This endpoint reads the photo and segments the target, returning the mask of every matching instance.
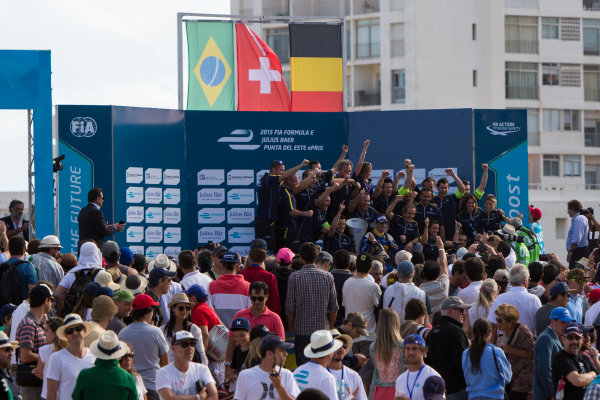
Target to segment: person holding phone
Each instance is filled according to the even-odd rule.
[[[104,237],[113,235],[116,232],[122,232],[126,224],[121,220],[119,223],[110,225],[105,222],[101,208],[104,201],[104,196],[101,188],[93,188],[88,193],[88,205],[82,208],[78,216],[79,238],[79,246],[90,239],[94,240],[100,249],[104,242]]]

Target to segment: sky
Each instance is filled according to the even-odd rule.
[[[92,105],[114,105],[161,108],[177,108],[177,12],[230,14],[229,0],[66,0],[33,0],[28,1],[2,1],[0,8],[0,49],[51,50],[53,105],[71,104]],[[0,141],[3,155],[0,159],[0,192],[27,190],[27,111],[15,110],[0,110]]]

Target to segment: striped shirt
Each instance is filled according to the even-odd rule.
[[[46,344],[46,338],[43,323],[38,321],[29,311],[18,326],[16,333],[16,339],[19,343],[19,348],[28,348],[32,349],[34,353],[37,353],[39,348]]]
[[[251,306],[249,295],[249,289],[250,283],[244,279],[243,275],[237,274],[225,274],[209,284],[210,300],[215,311],[222,322],[226,327],[230,326],[234,316],[240,310],[245,309]]]

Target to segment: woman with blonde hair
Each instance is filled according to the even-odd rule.
[[[469,339],[473,339],[473,323],[479,318],[486,318],[490,307],[498,295],[499,291],[497,282],[493,279],[486,279],[481,285],[477,301],[473,305],[466,313],[463,325],[463,329],[469,338]]]
[[[376,329],[376,337],[374,343],[370,345],[369,352],[375,368],[372,383],[375,387],[374,392],[374,400],[394,399],[395,393],[395,384],[397,377],[404,371],[403,346],[403,340],[400,331],[400,320],[396,311],[390,308],[381,310],[378,323]]]
[[[498,339],[498,344],[504,351],[513,371],[511,383],[507,386],[509,398],[512,400],[523,400],[527,399],[527,395],[532,389],[534,360],[533,357],[535,342],[534,336],[524,324],[519,323],[520,316],[518,310],[512,305],[504,303],[500,305],[495,312],[498,329],[505,334]]]

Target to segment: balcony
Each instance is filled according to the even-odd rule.
[[[380,90],[359,90],[355,91],[354,104],[355,107],[366,106],[375,106],[380,105],[381,101]]]
[[[584,10],[593,11],[600,11],[600,0],[583,0],[583,8]]]
[[[584,100],[587,101],[600,101],[600,89],[591,89],[585,88],[584,91]]]
[[[354,15],[374,13],[380,11],[379,0],[354,0],[354,6],[353,13]]]
[[[391,40],[391,56],[394,57],[403,57],[405,49],[404,48],[405,43],[404,39],[399,39],[397,40]]]
[[[538,86],[533,87],[525,86],[506,86],[506,99],[538,99]]]
[[[380,42],[371,42],[373,43],[355,44],[355,55],[357,59],[370,58],[380,57]]]
[[[521,53],[536,54],[538,53],[539,41],[537,40],[505,40],[505,49],[506,53]]]
[[[598,132],[585,132],[584,139],[584,143],[585,147],[600,147],[600,133]]]

